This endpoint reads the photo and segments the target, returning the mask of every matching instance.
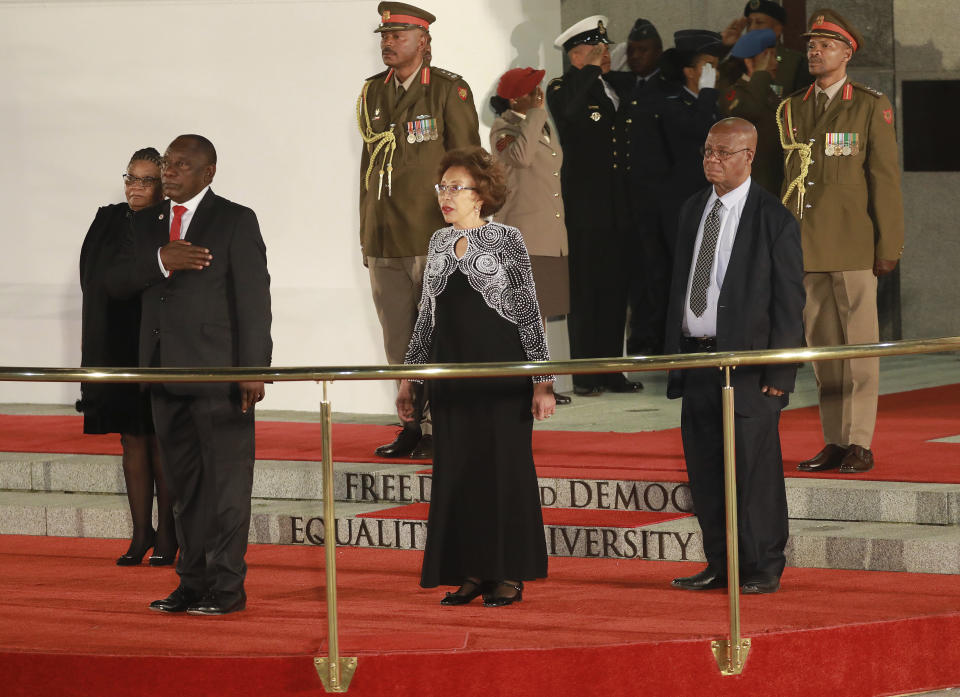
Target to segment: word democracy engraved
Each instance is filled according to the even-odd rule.
[[[553,479],[540,479],[540,498],[542,506],[562,508],[589,508],[602,510],[671,511],[693,513],[691,492],[686,482],[639,482],[607,480]],[[404,504],[430,501],[432,477],[428,474],[365,473],[346,472],[337,492],[339,498],[353,502],[374,502],[387,501]]]

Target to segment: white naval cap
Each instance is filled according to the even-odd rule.
[[[554,42],[554,46],[566,52],[579,45],[584,44],[595,45],[601,43],[612,43],[607,36],[608,17],[601,15],[594,15],[579,21],[558,36]]]

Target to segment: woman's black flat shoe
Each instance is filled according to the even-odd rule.
[[[484,595],[484,607],[501,607],[522,601],[523,582],[516,585],[506,582],[501,582],[498,587],[502,586],[515,589],[516,592],[510,596],[500,596],[492,594],[493,593]]]
[[[475,598],[479,596],[483,593],[484,587],[484,583],[477,583],[469,581],[464,584],[455,592],[449,592],[441,599],[440,604],[446,606],[456,606],[468,604]],[[467,583],[473,585],[473,588],[466,592],[462,592]]]

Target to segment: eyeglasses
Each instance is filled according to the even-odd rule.
[[[450,185],[436,184],[434,187],[438,196],[441,196],[448,193],[454,196],[458,195],[461,191],[468,190],[476,190],[476,187],[470,187],[458,185]]]
[[[182,160],[175,161],[167,158],[162,158],[160,164],[161,170],[171,168],[183,171],[190,169],[190,164]]]
[[[125,185],[134,186],[138,186],[146,188],[152,187],[160,182],[160,179],[156,177],[137,177],[128,173],[122,174]]]
[[[701,146],[700,151],[701,154],[704,159],[710,159],[714,157],[721,161],[726,161],[734,155],[738,153],[752,150],[749,148],[745,148],[735,151],[729,151]]]

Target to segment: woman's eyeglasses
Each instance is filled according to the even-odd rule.
[[[470,187],[458,185],[450,185],[436,184],[434,187],[438,196],[441,196],[447,193],[455,196],[464,190],[476,190],[476,187]]]
[[[160,179],[156,177],[137,177],[128,173],[122,174],[125,185],[134,186],[138,186],[148,188],[153,186],[160,182]]]

